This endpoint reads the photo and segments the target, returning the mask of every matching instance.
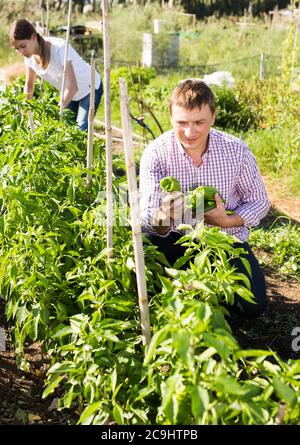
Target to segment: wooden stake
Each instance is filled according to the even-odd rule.
[[[46,0],[46,36],[48,37],[50,33],[50,23],[49,6],[49,0]]]
[[[42,33],[44,36],[44,11],[43,2],[44,1],[40,0],[39,5],[40,10],[41,8],[41,23]]]
[[[106,191],[107,213],[107,246],[108,258],[112,257],[113,216],[113,205],[112,182],[112,132],[111,125],[110,92],[110,52],[109,29],[109,13],[108,0],[103,0],[102,3],[103,29],[103,38],[104,60],[104,99],[105,121],[106,145]]]
[[[140,220],[139,195],[137,186],[136,173],[133,150],[132,137],[132,132],[129,108],[129,104],[126,81],[122,78],[119,79],[121,106],[121,116],[123,131],[124,148],[128,183],[132,231],[137,280],[139,304],[141,319],[141,323],[143,342],[144,345],[148,345],[151,339],[150,328],[149,307],[148,302],[146,282],[144,257],[143,250],[142,236]]]
[[[93,139],[94,123],[95,101],[95,53],[93,49],[91,56],[90,80],[90,102],[88,118],[88,129],[87,152],[87,169],[93,169]],[[89,172],[87,175],[87,186],[90,188],[92,185],[92,176]]]
[[[0,327],[0,351],[2,352],[6,351],[6,343],[5,332],[4,328]]]
[[[259,80],[264,80],[265,78],[265,60],[264,53],[261,53],[260,58],[260,65],[259,76]]]
[[[32,133],[36,132],[35,131],[35,127],[33,117],[31,110],[28,110],[28,115],[30,127]]]
[[[62,119],[63,111],[63,102],[65,83],[66,69],[67,63],[68,45],[69,41],[70,29],[71,16],[72,6],[72,0],[69,0],[68,9],[68,13],[67,30],[65,42],[64,63],[64,67],[63,71],[62,82],[60,100],[60,119]]]
[[[292,53],[292,58],[290,76],[291,82],[292,80],[294,75],[294,71],[296,56],[297,43],[298,33],[298,24],[294,16],[294,10],[293,13],[293,18],[295,25],[294,39]]]

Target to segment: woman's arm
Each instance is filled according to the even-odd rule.
[[[78,90],[78,87],[73,67],[71,60],[67,62],[66,71],[65,82],[65,86],[63,98],[63,107],[65,108],[67,107]]]
[[[31,68],[27,66],[26,67],[26,77],[25,81],[24,92],[27,96],[27,99],[31,99],[34,93],[34,88],[36,75],[35,71]]]

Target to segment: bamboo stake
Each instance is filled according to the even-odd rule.
[[[260,63],[259,76],[259,80],[264,80],[265,78],[265,58],[264,53],[261,53],[260,58]]]
[[[104,61],[104,98],[105,120],[106,146],[106,180],[107,224],[107,246],[108,258],[112,257],[113,216],[113,205],[112,182],[112,137],[111,120],[110,97],[110,52],[109,29],[109,13],[108,0],[103,0],[102,3],[103,29],[103,39]]]
[[[39,6],[41,10],[41,26],[43,31],[42,32],[44,35],[44,9],[43,0],[40,0],[39,5]]]
[[[4,328],[0,327],[0,351],[2,352],[6,351],[6,343],[5,332]]]
[[[123,131],[124,146],[126,165],[129,193],[132,233],[133,239],[137,281],[139,304],[141,319],[141,323],[143,342],[144,345],[148,345],[151,339],[149,311],[146,282],[144,256],[143,251],[142,236],[140,220],[139,195],[137,186],[135,164],[134,159],[132,139],[132,132],[129,108],[129,104],[126,81],[122,77],[119,80],[121,103],[121,116]]]
[[[64,67],[63,71],[62,82],[60,100],[60,119],[62,119],[63,111],[63,102],[65,83],[66,69],[67,63],[68,45],[69,41],[70,29],[71,16],[72,6],[72,0],[69,0],[68,9],[68,13],[67,30],[65,42],[64,63]]]
[[[87,153],[87,169],[93,169],[93,137],[94,123],[95,101],[95,53],[93,49],[91,56],[90,81],[90,102],[88,118],[88,130]],[[92,184],[92,177],[91,173],[87,173],[87,187],[91,188]]]
[[[49,6],[49,0],[46,0],[46,36],[49,37],[50,31],[50,23]]]
[[[28,115],[30,127],[32,133],[36,132],[35,131],[35,127],[33,117],[31,110],[28,110]]]
[[[294,71],[296,55],[297,42],[298,34],[298,24],[294,16],[294,11],[293,13],[293,18],[295,25],[294,39],[292,53],[291,71],[291,82],[292,80],[294,75]]]

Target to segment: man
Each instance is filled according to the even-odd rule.
[[[215,195],[216,207],[204,214],[204,223],[218,227],[241,240],[252,270],[252,277],[247,273],[240,259],[234,265],[250,279],[252,291],[257,304],[251,304],[237,296],[232,312],[251,317],[260,315],[266,309],[266,293],[264,276],[254,255],[247,242],[249,232],[248,227],[258,225],[260,220],[266,215],[270,206],[264,185],[254,157],[248,146],[238,138],[223,132],[212,129],[215,120],[216,110],[214,95],[211,90],[203,81],[196,79],[189,79],[180,82],[172,93],[169,108],[173,128],[156,139],[143,152],[140,169],[140,193],[143,230],[152,242],[164,253],[171,264],[184,254],[184,247],[174,243],[183,235],[175,229],[181,222],[196,223],[197,219],[192,214],[192,221],[181,218],[184,213],[184,192],[200,185],[214,186],[220,193]],[[175,176],[181,185],[181,192],[175,192],[162,196],[160,181],[165,176]],[[231,214],[227,214],[225,210],[232,210]]]

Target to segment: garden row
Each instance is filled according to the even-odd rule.
[[[280,404],[284,404],[283,423],[298,424],[300,419],[300,361],[283,361],[272,351],[242,350],[233,336],[222,303],[232,304],[234,292],[250,300],[249,282],[229,265],[231,257],[241,253],[232,248],[234,240],[217,228],[209,229],[200,224],[182,239],[189,248],[180,262],[189,265],[185,270],[170,268],[165,259],[151,244],[145,245],[145,259],[152,331],[152,339],[148,348],[142,345],[136,285],[135,267],[130,226],[118,224],[114,226],[113,259],[108,260],[106,253],[105,201],[102,197],[105,185],[103,145],[96,143],[92,190],[86,188],[85,148],[87,136],[74,126],[58,119],[58,100],[46,86],[37,99],[27,102],[21,92],[20,82],[1,93],[0,102],[0,258],[0,279],[1,303],[5,303],[7,317],[13,327],[14,343],[22,370],[28,366],[23,353],[25,342],[39,340],[52,361],[45,384],[44,397],[57,394],[60,409],[76,406],[80,414],[79,423],[156,424],[276,424]],[[32,111],[36,125],[36,132],[31,134],[26,111],[29,107]],[[114,176],[114,191],[127,178]],[[122,166],[116,157],[114,164],[115,172]]]

